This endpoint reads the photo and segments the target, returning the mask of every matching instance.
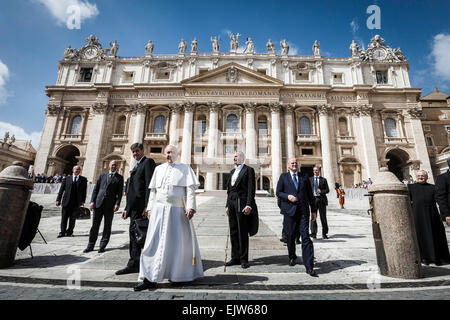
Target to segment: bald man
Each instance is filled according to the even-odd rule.
[[[56,206],[60,206],[62,203],[62,209],[61,230],[58,236],[58,238],[66,236],[73,236],[73,232],[75,225],[76,219],[79,213],[79,208],[84,205],[86,197],[87,183],[87,179],[80,175],[81,171],[81,167],[77,165],[72,168],[72,174],[67,176],[65,180],[61,184],[56,201]],[[67,223],[69,220],[69,225],[67,229]]]
[[[226,212],[229,222],[231,246],[231,260],[226,262],[225,266],[240,265],[244,269],[249,268],[248,257],[249,232],[251,236],[257,232],[254,228],[258,222],[258,213],[255,201],[255,173],[254,169],[244,164],[245,160],[245,156],[243,152],[235,152],[234,157],[234,162],[235,168],[230,172],[231,176],[228,182],[227,189],[227,197]]]
[[[93,251],[98,235],[100,225],[104,216],[104,225],[100,247],[98,251],[100,253],[104,252],[110,238],[113,218],[115,213],[119,209],[123,193],[124,179],[117,171],[117,164],[115,160],[109,162],[109,171],[101,174],[97,180],[91,197],[90,209],[94,211],[92,222],[92,226],[90,232],[88,245],[84,252],[85,253]]]

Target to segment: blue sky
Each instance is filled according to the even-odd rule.
[[[118,56],[144,56],[144,46],[150,38],[155,44],[154,53],[176,53],[180,39],[184,38],[188,43],[197,36],[200,52],[211,51],[210,35],[219,35],[221,39],[221,50],[229,50],[228,32],[241,33],[240,43],[249,36],[253,39],[257,52],[266,52],[265,44],[270,37],[278,48],[280,39],[287,39],[291,46],[291,53],[310,55],[313,42],[317,39],[321,45],[321,53],[325,56],[348,57],[352,38],[365,48],[375,34],[380,34],[392,48],[401,47],[410,64],[410,75],[413,87],[422,88],[424,96],[436,86],[450,94],[450,0],[419,1],[393,0],[288,1],[272,0],[211,1],[197,0],[172,1],[66,0],[2,0],[0,4],[0,136],[8,130],[19,139],[32,139],[36,149],[45,118],[44,111],[49,100],[45,95],[45,86],[55,84],[58,62],[68,44],[75,48],[81,48],[89,34],[94,33],[106,49],[110,41],[117,40],[120,47]],[[79,4],[81,9],[81,29],[68,29],[66,9],[71,4]],[[366,22],[370,15],[366,13],[367,7],[374,4],[380,7],[381,29],[367,29]]]

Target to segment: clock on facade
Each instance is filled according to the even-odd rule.
[[[91,47],[92,48],[88,48],[85,52],[84,55],[86,59],[91,59],[97,56],[98,52],[99,51],[95,48]]]
[[[386,58],[386,51],[383,49],[377,49],[375,50],[374,50],[373,54],[374,58],[378,60],[382,60]]]

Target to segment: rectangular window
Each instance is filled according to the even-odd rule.
[[[226,145],[225,148],[225,153],[228,154],[232,154],[237,150],[237,146],[233,145]]]
[[[433,142],[431,137],[426,137],[428,147],[429,146],[433,146]]]
[[[134,76],[134,72],[124,72],[123,75],[123,82],[133,82]]]
[[[450,126],[446,125],[445,128],[446,131],[450,133]]]
[[[208,68],[200,68],[199,71],[199,75],[203,74],[207,72],[208,72]]]
[[[388,82],[388,80],[387,71],[376,71],[376,76],[377,84],[387,84]]]
[[[257,73],[258,72],[264,75],[267,75],[267,69],[257,69]]]
[[[79,82],[91,82],[92,78],[93,70],[93,68],[81,68],[80,73]]]
[[[151,147],[150,149],[150,153],[162,153],[162,148],[160,147]]]
[[[205,148],[207,147],[204,146],[199,146],[195,147],[195,153],[203,153],[205,152]]]
[[[423,128],[423,130],[429,132],[427,131],[431,131],[431,127],[428,125],[424,125]]]
[[[448,117],[446,113],[444,113],[441,115],[442,119],[447,119]]]
[[[335,73],[337,74],[333,74],[333,83],[336,84],[342,84],[343,82],[343,74],[341,73]]]
[[[313,155],[313,149],[309,149],[309,148],[307,149],[303,148],[301,149],[302,155]]]
[[[258,122],[258,130],[259,134],[262,134],[267,135],[268,133],[267,122]]]
[[[296,72],[296,80],[304,81],[308,81],[309,79],[309,72],[301,71],[303,72]]]
[[[258,149],[258,153],[261,154],[268,154],[268,147],[259,147]]]
[[[159,80],[169,80],[170,78],[170,71],[157,71],[156,74],[156,79]]]

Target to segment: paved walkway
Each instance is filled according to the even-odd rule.
[[[59,231],[60,209],[54,206],[55,195],[33,195],[32,200],[44,205],[45,209],[39,228],[48,243],[44,243],[38,234],[32,244],[34,258],[30,258],[30,250],[18,251],[14,266],[0,270],[0,299],[176,299],[333,299],[450,299],[450,266],[424,266],[424,278],[419,280],[399,280],[378,275],[370,218],[365,211],[365,205],[361,204],[357,209],[337,209],[337,202],[331,198],[328,213],[330,231],[328,240],[318,239],[314,241],[316,268],[320,278],[314,278],[307,275],[301,261],[301,248],[297,248],[300,264],[293,267],[288,266],[287,248],[280,242],[282,219],[274,199],[269,197],[258,197],[257,202],[260,215],[260,228],[258,234],[250,239],[250,268],[244,270],[240,266],[224,267],[224,262],[230,259],[230,247],[227,218],[224,213],[224,193],[216,192],[198,195],[199,210],[194,219],[205,273],[205,277],[185,286],[175,287],[166,281],[160,284],[157,290],[138,293],[131,291],[137,280],[137,274],[115,276],[115,271],[125,266],[128,259],[128,220],[122,220],[119,213],[114,216],[112,239],[105,253],[100,254],[95,251],[86,254],[82,252],[87,244],[91,220],[78,220],[73,237],[56,238]],[[450,228],[446,228],[450,240]]]

